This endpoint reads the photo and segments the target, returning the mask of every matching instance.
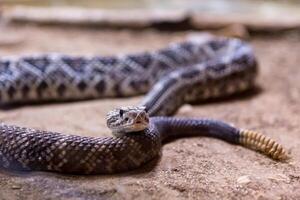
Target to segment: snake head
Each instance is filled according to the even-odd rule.
[[[147,128],[149,124],[149,116],[145,109],[145,107],[140,106],[138,107],[123,107],[115,109],[111,111],[107,114],[107,124],[108,128],[112,130],[112,132],[115,136],[119,136],[125,133],[141,131]]]

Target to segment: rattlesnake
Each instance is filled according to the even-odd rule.
[[[116,109],[108,114],[107,125],[117,137],[98,138],[69,135],[19,127],[2,123],[0,127],[0,165],[5,168],[20,170],[42,170],[66,173],[92,174],[99,173],[117,173],[137,168],[156,157],[161,150],[162,143],[166,138],[193,135],[202,135],[216,137],[232,143],[239,144],[258,150],[275,159],[285,159],[287,156],[284,149],[277,143],[259,133],[235,128],[223,122],[209,119],[197,119],[168,117],[176,112],[179,107],[185,103],[191,103],[213,98],[217,98],[227,96],[244,91],[253,87],[257,71],[257,63],[252,49],[246,42],[236,39],[198,36],[184,42],[172,44],[160,50],[135,54],[104,57],[97,56],[91,57],[72,56],[57,54],[50,54],[12,58],[1,58],[0,63],[0,104],[28,103],[32,102],[65,101],[109,97],[122,97],[148,93],[139,106]]]

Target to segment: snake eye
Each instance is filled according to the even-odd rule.
[[[123,117],[124,111],[125,110],[120,109],[119,112],[119,116],[122,117]]]
[[[130,119],[127,117],[123,120],[128,121]]]

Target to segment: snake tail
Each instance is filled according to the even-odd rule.
[[[210,137],[217,138],[230,143],[240,145],[252,150],[255,150],[275,160],[283,161],[289,159],[287,152],[281,145],[272,139],[266,136],[261,133],[249,130],[240,129],[233,126],[227,123],[221,121],[210,119],[184,119],[178,118],[160,117],[156,117],[152,119],[155,123],[158,128],[163,134],[163,138],[173,137],[178,138],[176,137],[195,136],[205,136]],[[163,129],[160,128],[163,127]]]
[[[286,150],[278,143],[272,139],[266,136],[259,132],[248,130],[240,130],[240,134],[239,143],[244,146],[250,149],[252,149],[262,153],[276,160],[287,160],[289,157]]]

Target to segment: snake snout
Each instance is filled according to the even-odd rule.
[[[149,117],[145,111],[141,111],[143,112],[138,113],[135,118],[135,123],[138,124],[148,124],[149,122]]]

